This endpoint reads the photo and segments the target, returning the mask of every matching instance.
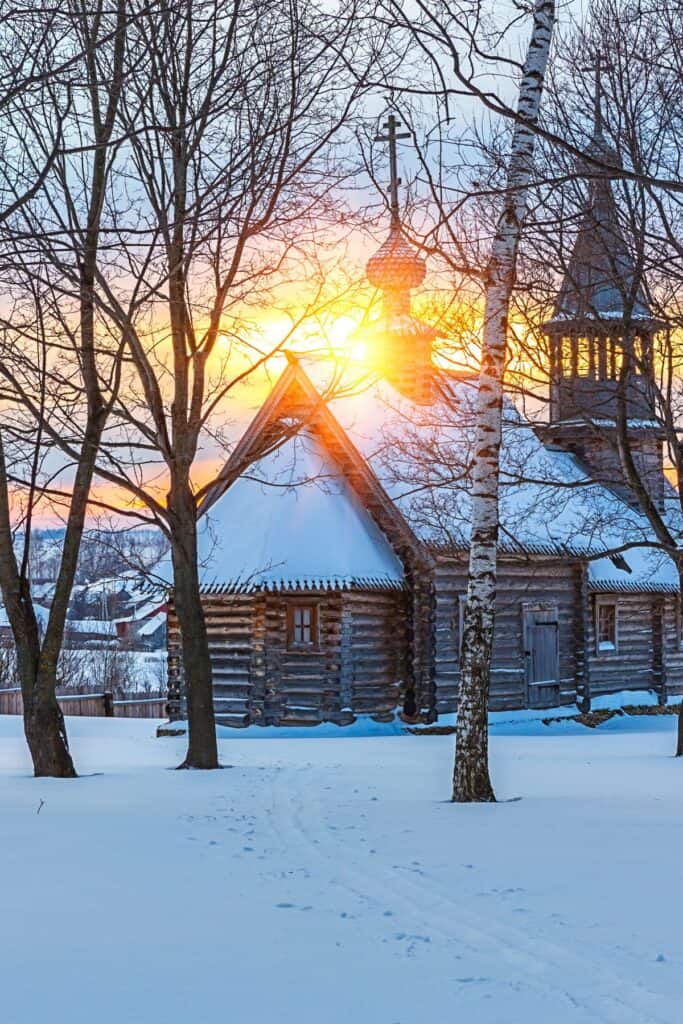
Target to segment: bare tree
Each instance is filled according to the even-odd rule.
[[[121,510],[157,523],[169,539],[173,569],[173,599],[181,630],[189,725],[189,742],[184,767],[218,767],[210,661],[197,566],[197,520],[217,478],[215,469],[199,479],[203,449],[225,452],[229,402],[243,380],[262,368],[308,314],[321,312],[326,302],[320,229],[337,236],[343,229],[336,190],[343,173],[336,142],[365,86],[351,79],[347,64],[370,61],[373,42],[359,38],[354,7],[326,11],[309,2],[263,4],[207,0],[142,10],[128,43],[140,70],[126,82],[119,118],[120,131],[129,142],[120,167],[131,206],[110,238],[110,253],[122,272],[118,280],[100,268],[95,281],[98,308],[117,325],[126,347],[126,367],[109,437],[97,465],[100,478],[124,488],[135,507]],[[276,341],[260,340],[249,319],[288,282],[297,292],[292,326]]]
[[[73,776],[75,771],[69,751],[63,717],[55,696],[58,663],[97,455],[109,409],[105,381],[115,393],[121,364],[115,344],[103,361],[97,335],[93,291],[100,254],[102,220],[108,191],[111,162],[110,151],[124,76],[127,14],[126,0],[119,0],[113,9],[73,2],[60,11],[58,36],[46,36],[56,48],[75,46],[83,60],[69,65],[71,78],[66,84],[51,82],[40,102],[19,104],[4,113],[16,138],[26,126],[32,139],[43,137],[43,151],[25,153],[27,164],[49,169],[38,172],[39,190],[15,203],[14,217],[6,222],[4,253],[5,272],[21,300],[5,318],[5,343],[0,370],[11,408],[25,413],[23,437],[7,417],[0,438],[0,586],[15,640],[24,709],[24,727],[36,775]],[[29,554],[34,510],[42,492],[41,475],[45,440],[55,445],[74,433],[67,425],[74,402],[74,374],[78,374],[79,438],[74,454],[59,572],[45,634],[41,638],[30,593]],[[59,125],[65,104],[70,107],[72,91],[78,94],[77,120],[64,129],[80,136],[77,159],[64,154],[52,162],[54,125]],[[19,487],[26,488],[27,502],[23,528],[23,551],[18,557],[14,542],[13,492]],[[59,363],[59,345],[51,332],[59,332],[70,363],[70,384],[55,397],[55,388],[63,381]],[[29,354],[29,337],[35,346],[35,360]],[[102,47],[102,35],[106,34],[111,45]],[[20,307],[29,320],[19,318]]]
[[[566,290],[583,301],[583,323],[574,324],[576,357],[569,368],[561,350],[564,342],[550,324],[542,328],[543,290],[529,287],[535,338],[551,335],[546,367],[551,393],[567,393],[566,370],[599,382],[605,397],[596,409],[575,404],[591,449],[601,454],[591,470],[641,512],[652,542],[674,562],[683,594],[683,464],[681,454],[681,416],[683,412],[683,345],[681,341],[683,256],[680,184],[683,68],[675,41],[683,38],[683,13],[676,5],[662,7],[597,0],[582,26],[564,38],[549,95],[553,121],[564,134],[585,132],[585,111],[589,111],[587,133],[606,170],[600,173],[584,161],[570,163],[562,152],[544,147],[545,175],[556,187],[540,191],[538,216],[528,238],[531,251],[523,256],[529,281],[564,278]],[[596,282],[591,290],[578,279],[568,253],[576,237],[576,210],[585,211],[588,197],[589,212],[579,224],[579,246],[591,226],[586,216],[596,216],[591,242]],[[683,717],[679,716],[677,754],[683,754]],[[614,309],[604,310],[604,292],[612,292]],[[595,96],[586,95],[596,81]],[[585,74],[588,57],[592,73]],[[664,468],[674,486],[665,481]],[[538,272],[542,260],[546,275]]]

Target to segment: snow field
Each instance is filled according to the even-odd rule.
[[[0,987],[4,1024],[35,1024],[43,1019],[110,1024],[203,1024],[221,1019],[240,1024],[453,1024],[566,1024],[673,1024],[680,1021],[680,982],[683,959],[679,896],[683,827],[683,762],[671,758],[675,718],[614,719],[596,731],[567,722],[547,728],[534,721],[492,729],[492,763],[498,797],[523,799],[491,806],[457,807],[448,803],[453,737],[429,736],[221,739],[225,771],[210,773],[167,771],[182,758],[183,739],[155,739],[153,721],[71,719],[68,724],[81,779],[73,782],[31,779],[18,718],[0,718],[0,865],[2,869]]]

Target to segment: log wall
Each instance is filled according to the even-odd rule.
[[[206,595],[203,599],[212,660],[215,711],[218,723],[242,728],[250,724],[302,726],[330,722],[347,725],[359,714],[368,714],[380,720],[390,720],[400,707],[406,685],[407,643],[406,595],[400,591],[357,591],[299,592],[291,596],[273,593]],[[295,648],[288,645],[287,608],[291,601],[317,605],[319,643],[313,648]],[[177,620],[170,605],[168,637],[169,653],[169,693],[182,689]]]
[[[667,693],[683,693],[683,652],[680,645],[677,606],[675,595],[629,594],[599,595],[616,603],[618,611],[618,646],[615,652],[598,652],[596,648],[595,627],[595,595],[591,599],[591,612],[588,622],[588,647],[590,654],[590,697],[623,691],[652,690],[664,699]]]
[[[556,605],[558,610],[560,665],[559,693],[552,703],[572,704],[576,701],[577,684],[582,681],[583,661],[580,643],[581,572],[579,564],[541,557],[529,561],[500,556],[491,686],[489,705],[492,711],[525,708],[529,703],[526,673],[523,605],[529,601]],[[435,658],[437,710],[441,715],[456,709],[459,674],[459,598],[465,597],[467,586],[467,562],[465,557],[442,555],[438,557],[435,579],[436,616],[435,623]]]
[[[681,642],[683,638],[681,630],[680,615],[680,598],[676,595],[667,595],[664,601],[664,625],[663,629],[664,641],[664,668],[666,692],[670,695],[680,695],[683,691],[683,649]]]
[[[409,652],[414,638],[413,603],[408,593],[389,591],[297,593],[293,598],[318,604],[320,643],[314,650],[289,649],[287,641],[287,595],[271,594],[205,596],[204,601],[212,656],[216,716],[220,723],[240,727],[251,724],[280,725],[349,724],[361,713],[383,721],[393,718],[413,692],[416,677]],[[678,617],[678,599],[672,595],[613,594],[618,607],[618,651],[597,653],[595,635],[595,595],[587,592],[586,569],[578,563],[542,557],[529,561],[502,556],[500,564],[490,708],[500,710],[579,702],[586,708],[592,698],[625,690],[653,690],[662,696],[683,693],[683,655]],[[431,604],[433,706],[429,716],[455,711],[459,678],[459,599],[466,594],[467,564],[464,556],[438,555],[433,582]],[[539,704],[527,682],[524,631],[524,604],[537,603],[557,606],[560,673],[558,689],[544,688]],[[178,624],[169,608],[169,696],[172,703],[180,671]]]

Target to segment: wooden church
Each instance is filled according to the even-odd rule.
[[[468,471],[475,424],[476,377],[445,372],[431,361],[435,332],[411,315],[411,293],[424,280],[425,263],[402,234],[394,189],[390,235],[366,266],[369,280],[383,294],[383,311],[374,331],[383,371],[362,376],[340,394],[330,387],[330,368],[293,358],[240,441],[205,504],[200,531],[200,570],[213,664],[217,721],[234,726],[351,723],[359,716],[429,722],[456,709],[460,636],[466,592],[470,505]],[[628,381],[629,428],[657,500],[665,507],[668,493],[662,469],[662,436],[650,387],[652,338],[658,326],[640,289],[634,289],[634,271],[607,177],[591,183],[583,219],[548,330],[552,360],[550,422],[539,431],[507,401],[501,462],[501,527],[498,595],[490,707],[495,710],[575,704],[587,709],[596,696],[624,691],[654,691],[660,699],[683,689],[683,653],[676,568],[654,545],[648,525],[631,503],[620,474],[612,435],[618,381],[625,344],[639,347]],[[169,692],[171,717],[183,716],[183,685],[177,624],[169,604]],[[605,146],[598,127],[594,143]]]

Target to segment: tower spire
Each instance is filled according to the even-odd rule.
[[[388,116],[387,120],[382,127],[386,130],[386,134],[378,134],[375,138],[375,142],[387,142],[389,150],[390,180],[390,187],[389,191],[390,201],[391,227],[395,230],[400,228],[400,213],[398,191],[401,180],[398,176],[397,149],[397,140],[411,138],[409,132],[398,132],[401,123],[391,111]]]

